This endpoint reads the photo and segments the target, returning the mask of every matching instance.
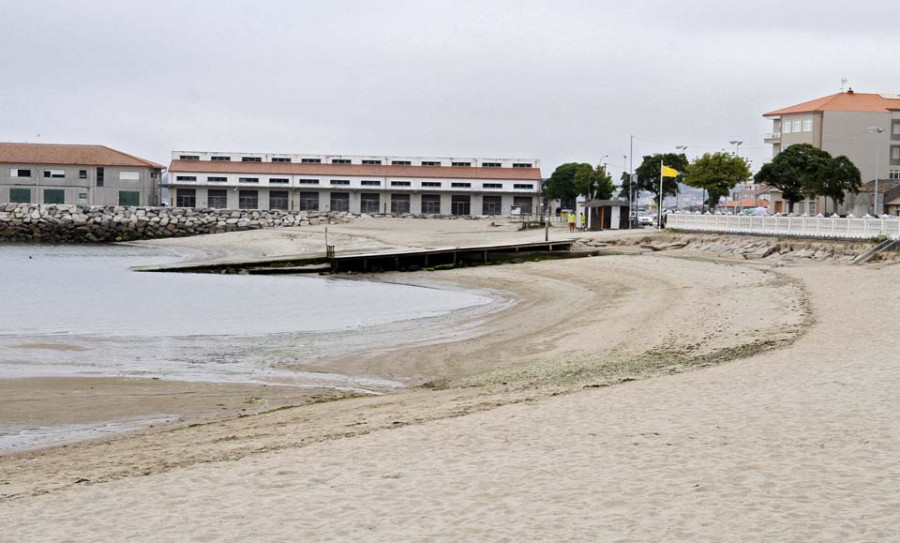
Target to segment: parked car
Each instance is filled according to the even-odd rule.
[[[654,220],[650,215],[638,215],[637,219],[638,225],[643,226],[648,226],[653,224]]]

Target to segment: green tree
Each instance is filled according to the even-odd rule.
[[[847,192],[858,193],[861,186],[861,175],[859,170],[845,155],[841,155],[832,159],[827,165],[817,188],[817,194],[830,198],[835,204],[839,205],[843,203]],[[826,201],[826,211],[827,209],[827,199]]]
[[[603,165],[599,165],[593,168],[586,164],[581,164],[575,173],[573,186],[577,194],[585,196],[588,200],[593,199],[607,200],[611,197],[615,189],[612,179],[606,169]]]
[[[568,200],[572,200],[579,194],[575,188],[575,175],[579,168],[585,167],[590,168],[591,166],[585,163],[566,163],[557,167],[545,185],[545,194],[548,199]]]
[[[621,187],[618,195],[619,197],[628,198],[630,193],[631,178],[631,174],[628,172],[623,172],[620,178],[621,183]]]
[[[683,180],[683,174],[688,166],[688,158],[683,154],[669,153],[659,154],[659,153],[643,157],[642,163],[635,171],[637,178],[635,185],[635,190],[652,192],[655,196],[655,200],[659,201],[661,163],[680,172],[678,178],[665,178],[663,185],[663,196],[675,196],[678,192],[678,183]]]
[[[707,153],[696,159],[688,167],[684,177],[685,184],[706,190],[708,195],[707,201],[710,209],[716,207],[721,197],[727,195],[737,184],[750,179],[751,175],[749,164],[747,160],[730,153],[721,152]]]
[[[813,197],[825,193],[828,178],[835,169],[834,160],[829,153],[808,144],[795,144],[782,151],[769,163],[763,166],[753,179],[758,183],[762,183],[780,190],[784,200],[788,201],[789,212],[793,212],[794,204],[802,200],[806,197]]]

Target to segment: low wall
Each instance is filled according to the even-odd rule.
[[[187,236],[269,228],[345,223],[361,218],[384,217],[455,219],[479,219],[483,217],[406,214],[398,215],[389,214],[357,215],[346,212],[204,209],[162,207],[9,204],[0,204],[0,241],[39,241],[57,243],[110,242]]]
[[[0,204],[0,241],[41,241],[58,243],[79,242],[106,242],[161,238],[313,224],[346,222],[357,218],[347,213],[265,210],[240,210],[143,207],[63,205]]]
[[[900,234],[900,218],[853,218],[768,216],[714,215],[710,214],[670,213],[666,219],[666,229],[690,232],[706,232],[767,235],[829,239],[868,240],[878,237],[897,238]]]

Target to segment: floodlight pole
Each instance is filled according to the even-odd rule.
[[[875,217],[879,217],[878,208],[878,188],[879,180],[878,173],[879,175],[880,152],[880,142],[876,139],[876,149],[874,187],[873,210],[873,214]],[[874,126],[869,128],[869,131],[876,134],[877,139],[878,138],[877,134],[883,133],[883,128]]]

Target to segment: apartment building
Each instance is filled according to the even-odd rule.
[[[181,207],[241,209],[272,209],[322,211],[344,211],[354,213],[411,213],[455,215],[500,215],[536,212],[539,200],[541,177],[539,160],[533,159],[499,159],[251,153],[174,151],[169,169],[169,205]]]
[[[150,206],[159,205],[159,188],[163,166],[101,145],[46,144],[22,143],[0,143],[0,203],[63,204]]]
[[[885,180],[900,180],[900,94],[877,93],[858,93],[850,90],[769,112],[763,115],[772,121],[772,132],[765,135],[765,142],[772,145],[773,157],[791,145],[804,142],[826,151],[833,156],[846,155],[860,170],[865,189],[858,195],[848,195],[844,205],[837,211],[859,215],[873,212],[874,179]],[[801,211],[812,215],[823,209],[824,202],[820,199],[801,203]],[[774,212],[786,211],[786,206],[776,195],[773,199]],[[885,212],[883,187],[879,186],[878,214]]]

